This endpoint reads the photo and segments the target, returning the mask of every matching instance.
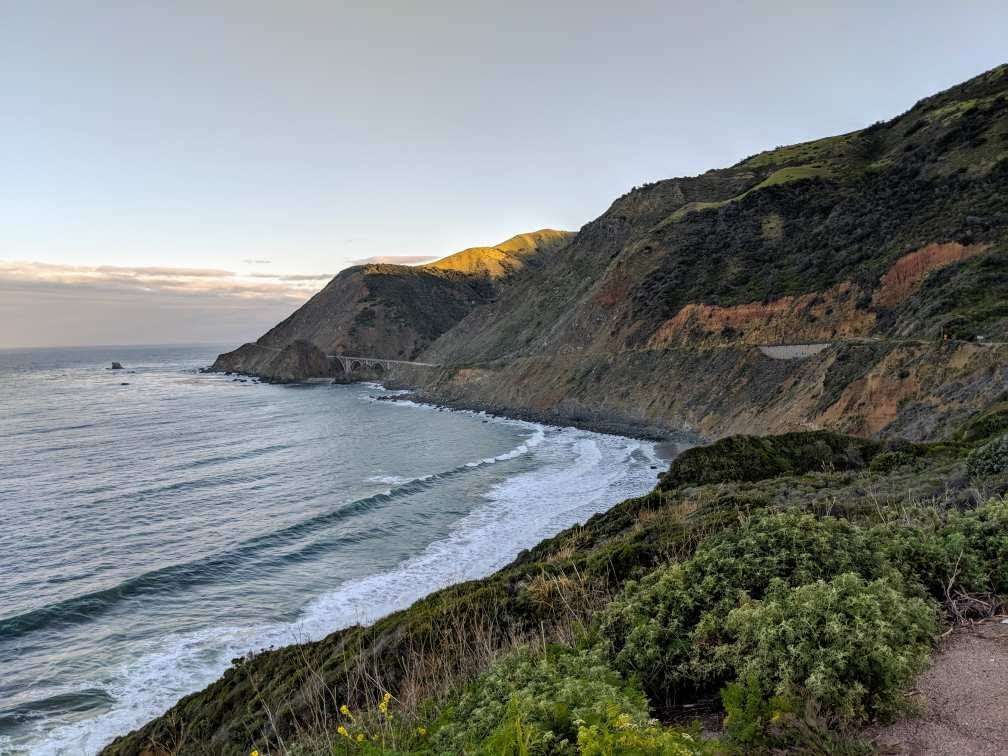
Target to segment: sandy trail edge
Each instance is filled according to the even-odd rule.
[[[889,726],[872,728],[866,735],[873,740],[882,753],[916,756],[987,756],[1008,754],[1008,625],[1004,616],[972,625],[956,628],[942,643],[934,657],[932,666],[919,678],[915,692],[920,695],[924,708],[920,716],[901,720]]]

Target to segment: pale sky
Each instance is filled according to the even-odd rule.
[[[542,227],[577,229],[635,184],[722,167],[763,149],[852,130],[903,111],[916,100],[1007,61],[1008,10],[1002,0],[982,2],[591,2],[256,2],[0,1],[0,345],[238,341],[255,338],[343,267],[370,256],[430,258]]]

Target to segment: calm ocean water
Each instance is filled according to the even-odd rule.
[[[374,386],[269,386],[196,372],[224,348],[114,348],[0,351],[0,753],[86,754],[165,710],[181,695],[203,687],[220,675],[234,657],[253,649],[319,637],[348,624],[372,620],[447,584],[487,574],[510,561],[518,551],[625,498],[650,490],[656,476],[654,448],[645,442],[372,399],[384,391]],[[112,360],[122,361],[125,371],[107,370]]]

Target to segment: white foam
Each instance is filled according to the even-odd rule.
[[[396,486],[411,482],[415,479],[392,475],[380,475],[376,476],[367,477],[366,482],[383,484]]]
[[[97,752],[106,743],[166,711],[179,697],[210,684],[226,670],[232,659],[250,650],[316,639],[350,624],[371,622],[447,585],[484,576],[510,562],[519,551],[628,497],[642,494],[653,487],[655,454],[651,443],[573,429],[549,429],[538,424],[493,417],[492,421],[526,428],[531,432],[523,442],[508,452],[469,465],[492,464],[533,452],[541,465],[535,470],[514,475],[491,488],[480,505],[458,522],[447,537],[428,546],[422,553],[385,572],[345,583],[309,603],[296,623],[250,627],[221,627],[165,637],[140,652],[134,661],[110,672],[109,679],[97,681],[117,702],[110,711],[92,719],[50,730],[30,753],[48,756]],[[429,410],[429,405],[395,402],[400,405]],[[374,482],[391,483],[393,476],[384,476]],[[95,687],[96,681],[90,681],[80,687]]]
[[[430,545],[423,553],[386,572],[348,583],[310,603],[299,626],[312,638],[319,638],[336,626],[368,622],[407,606],[420,597],[448,585],[485,576],[511,561],[521,550],[626,498],[649,491],[655,481],[649,464],[655,460],[652,444],[565,428],[551,434],[543,455],[550,457],[543,468],[511,477],[487,492],[485,503],[463,518],[446,538]],[[628,470],[626,464],[634,451],[642,450],[644,458]]]

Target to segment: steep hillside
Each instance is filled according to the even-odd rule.
[[[573,235],[564,231],[542,230],[513,237],[500,245],[467,249],[429,265],[415,267],[383,264],[356,266],[341,271],[321,292],[258,340],[218,357],[214,369],[250,373],[277,380],[288,380],[332,373],[332,367],[322,359],[300,360],[313,371],[305,374],[290,369],[289,360],[279,358],[282,351],[300,341],[302,355],[313,346],[325,354],[355,354],[413,361],[431,343],[475,308],[491,301],[510,276],[527,265],[535,266],[537,257],[560,248]]]
[[[731,168],[640,187],[618,199],[604,215],[584,227],[565,250],[487,306],[477,308],[429,348],[425,360],[466,368],[442,373],[423,388],[430,399],[571,419],[588,414],[618,421],[645,418],[671,428],[686,424],[712,434],[821,426],[856,432],[908,432],[925,437],[939,431],[942,420],[977,409],[1004,384],[1005,352],[994,346],[975,346],[977,336],[989,343],[1008,341],[1008,65],[920,102],[904,115],[857,132],[758,154]],[[777,362],[753,347],[769,344],[825,342],[834,346],[804,360]]]

